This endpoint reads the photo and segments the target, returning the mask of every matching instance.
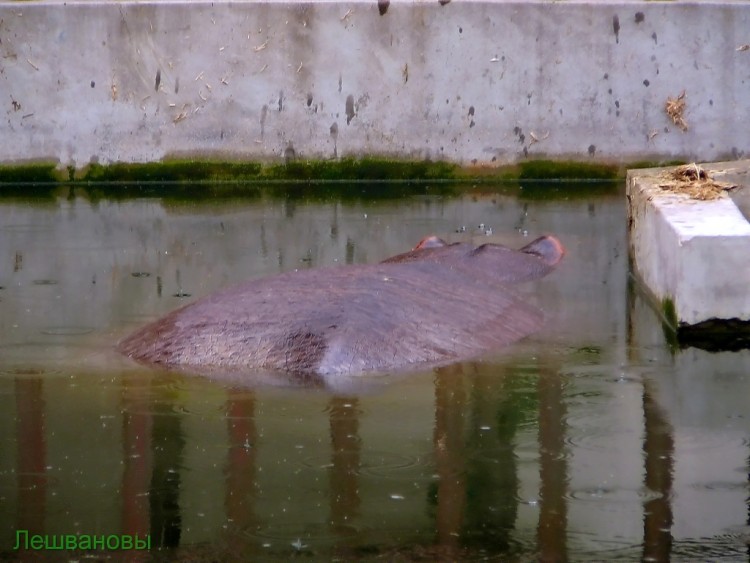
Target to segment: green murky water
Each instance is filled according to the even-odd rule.
[[[747,560],[749,535],[748,512],[750,357],[746,351],[717,353],[669,347],[658,318],[629,282],[623,189],[585,192],[583,197],[540,198],[535,191],[509,193],[485,187],[455,196],[422,195],[396,199],[285,199],[257,193],[249,199],[162,199],[157,192],[126,200],[65,189],[49,197],[0,199],[0,476],[0,551],[5,559],[32,557],[81,558],[87,553],[15,551],[18,530],[46,536],[134,534],[151,539],[151,551],[139,556],[187,560],[530,560]],[[472,238],[520,246],[542,233],[555,233],[570,251],[559,271],[523,290],[549,318],[543,331],[486,359],[427,372],[346,381],[314,388],[282,382],[247,386],[143,368],[115,354],[113,344],[125,334],[168,311],[230,283],[298,268],[376,261],[405,250],[431,232],[455,240]],[[481,223],[494,228],[492,237],[473,231]],[[96,557],[123,557],[123,553],[103,550]]]

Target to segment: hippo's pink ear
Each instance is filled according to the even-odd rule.
[[[437,248],[447,246],[446,242],[440,238],[434,235],[432,235],[422,239],[413,249],[413,251],[431,248]]]
[[[520,251],[537,256],[550,266],[554,266],[558,264],[565,254],[565,249],[561,242],[556,237],[547,235],[537,239],[520,249]]]

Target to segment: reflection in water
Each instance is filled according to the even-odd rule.
[[[30,378],[17,378],[15,382],[15,392],[17,415],[16,427],[17,439],[17,482],[19,497],[17,511],[17,530],[27,530],[31,533],[42,533],[45,529],[46,502],[47,488],[46,461],[47,457],[45,433],[45,405],[42,379]]]
[[[355,531],[354,524],[358,516],[361,502],[360,493],[359,476],[361,453],[361,442],[359,434],[359,401],[356,397],[334,396],[330,399],[328,408],[331,446],[331,465],[329,473],[329,487],[330,525],[334,533],[341,536],[351,535]]]
[[[435,525],[437,534],[436,543],[445,550],[444,554],[448,556],[455,552],[458,547],[465,516],[466,502],[465,403],[466,405],[465,379],[462,375],[461,365],[436,370],[435,379],[435,410],[434,449],[436,476],[438,480],[435,503]]]
[[[122,438],[123,444],[122,513],[122,534],[136,534],[142,539],[150,532],[150,520],[149,497],[153,455],[152,446],[153,417],[150,396],[150,387],[148,377],[123,377],[121,400],[123,419]]]
[[[171,395],[168,399],[156,402],[153,408],[152,439],[153,457],[153,468],[150,487],[150,501],[151,521],[150,525],[151,543],[153,548],[170,548],[179,546],[182,532],[182,518],[180,510],[180,477],[185,441],[181,425],[181,416],[177,414],[174,402],[176,391],[168,390],[162,393]]]
[[[543,367],[538,380],[539,409],[538,428],[540,478],[540,511],[537,534],[540,561],[564,561],[568,560],[567,539],[567,513],[566,492],[569,488],[567,452],[565,445],[567,411],[563,395],[566,381],[555,371]]]
[[[672,556],[673,538],[672,534],[673,520],[672,504],[673,500],[673,483],[675,452],[674,429],[664,408],[658,401],[659,394],[655,380],[650,377],[644,377],[642,381],[642,401],[644,436],[642,445],[645,469],[644,486],[649,497],[643,504],[643,529],[642,560],[647,561],[669,561]],[[645,295],[642,289],[632,283],[627,294],[628,306],[628,338],[632,346],[630,355],[637,356],[638,344],[659,338],[671,339],[669,334],[662,336],[662,331],[668,330],[645,301]],[[649,323],[644,320],[649,318],[658,321]]]
[[[515,451],[517,433],[520,426],[533,419],[536,414],[537,402],[531,382],[534,376],[508,366],[507,370],[500,366],[484,366],[480,365],[480,370],[473,375],[468,416],[471,430],[467,444],[472,454],[467,469],[466,544],[475,549],[482,549],[494,553],[512,553],[514,549],[512,541],[518,513],[518,492],[519,488],[518,461]]]
[[[354,242],[349,238],[347,238],[345,248],[345,264],[350,265],[354,263],[355,247]]]
[[[284,201],[284,214],[285,218],[290,219],[294,219],[295,213],[297,206],[297,202],[293,198],[289,198]]]
[[[255,512],[258,439],[255,417],[255,392],[233,388],[228,391],[226,405],[228,445],[226,472],[225,498],[224,502],[227,521],[230,525],[229,551],[236,555],[246,553],[249,547],[247,539],[253,533],[258,521]]]
[[[643,561],[670,561],[672,547],[672,537],[671,530],[673,523],[672,506],[673,461],[675,448],[672,427],[662,409],[655,400],[653,386],[649,380],[645,378],[643,385],[644,436],[643,449],[645,460],[645,490],[658,494],[644,503],[644,518]]]
[[[332,240],[336,240],[338,238],[339,230],[339,204],[334,205],[332,216],[330,223],[329,235]]]
[[[182,298],[186,297],[190,297],[191,294],[187,292],[183,289],[182,280],[180,270],[180,268],[176,268],[176,284],[177,290],[175,294],[172,295],[175,297]]]

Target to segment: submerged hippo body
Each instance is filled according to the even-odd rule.
[[[449,244],[430,236],[411,251],[372,265],[355,265],[297,271],[251,281],[208,296],[175,311],[137,331],[119,344],[119,351],[140,362],[192,368],[201,371],[281,370],[298,374],[329,375],[393,371],[444,364],[476,356],[518,340],[539,329],[543,319],[541,312],[511,292],[508,285],[539,278],[552,271],[565,252],[555,237],[542,237],[518,251],[494,243],[477,246],[467,243]]]

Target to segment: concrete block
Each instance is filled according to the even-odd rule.
[[[676,329],[716,320],[750,321],[750,223],[726,192],[718,199],[707,201],[695,200],[684,194],[672,193],[659,187],[659,174],[666,169],[650,169],[628,171],[627,186],[630,255],[635,273],[655,299],[665,319]],[[702,165],[710,174],[729,169],[733,170],[735,178],[742,177],[750,168],[750,160]]]

